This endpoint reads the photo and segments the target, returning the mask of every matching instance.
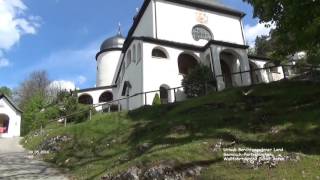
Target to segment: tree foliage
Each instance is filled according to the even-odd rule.
[[[25,104],[31,99],[35,96],[40,96],[44,100],[48,100],[49,96],[48,95],[48,87],[50,83],[47,72],[43,70],[39,71],[35,71],[30,74],[27,79],[22,82],[19,87],[17,92],[19,104],[22,109],[24,110],[25,108]]]
[[[77,96],[74,96],[76,95],[66,91],[62,91],[58,93],[56,103],[60,110],[60,116],[66,116],[71,114],[75,114],[74,115],[67,117],[67,122],[72,122],[79,123],[84,121],[88,119],[91,107],[87,105],[83,105],[79,103],[78,102]],[[95,113],[93,112],[95,111],[91,110],[92,113]]]
[[[272,43],[269,36],[258,36],[255,41],[255,55],[263,57],[268,57],[272,56],[272,55],[274,51]]]
[[[28,133],[29,131],[34,130],[40,128],[42,124],[45,124],[45,119],[43,114],[41,111],[45,106],[45,101],[43,97],[37,94],[34,94],[33,96],[28,99],[28,100],[24,105],[24,112],[22,115],[22,121],[21,128],[22,135],[24,135]]]
[[[67,117],[67,122],[82,122],[88,119],[90,110],[89,106],[79,104],[76,95],[61,89],[50,89],[49,85],[50,81],[46,72],[47,71],[36,71],[31,73],[27,79],[21,84],[18,90],[19,101],[22,108],[24,112],[22,116],[22,135],[26,134],[31,131],[39,129],[46,126],[49,122],[57,120],[61,117],[63,117],[71,114],[75,114]]]
[[[274,23],[276,26],[272,34],[272,38],[276,43],[277,47],[275,49],[277,57],[286,57],[287,55],[291,55],[297,52],[304,51],[315,56],[319,56],[320,40],[320,0],[306,0],[302,1],[282,0],[242,0],[252,5],[254,9],[254,17],[258,17],[260,21],[268,24]]]
[[[4,94],[10,98],[12,98],[13,93],[11,89],[5,86],[1,87],[0,88],[0,94]]]
[[[195,97],[203,95],[205,95],[208,91],[213,90],[216,85],[216,84],[213,77],[211,69],[209,67],[200,64],[190,70],[189,74],[185,76],[182,82],[182,85],[185,89],[185,93],[186,93],[188,97]]]

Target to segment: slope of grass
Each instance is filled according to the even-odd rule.
[[[67,143],[63,144],[61,152],[45,156],[46,160],[54,163],[61,167],[69,169],[71,174],[77,179],[99,179],[103,175],[107,173],[115,174],[124,171],[132,166],[147,167],[161,163],[170,163],[177,167],[181,167],[192,164],[207,167],[201,174],[201,179],[299,179],[303,178],[310,179],[320,178],[320,88],[319,84],[304,82],[282,82],[252,87],[252,93],[245,97],[242,92],[250,88],[244,88],[232,89],[179,103],[152,107],[145,107],[126,113],[100,114],[94,115],[93,120],[78,124],[70,125],[66,128],[58,127],[53,129],[49,127],[45,134],[35,137],[30,135],[25,138],[24,145],[29,149],[36,149],[46,139],[59,135],[67,135],[73,139]],[[222,152],[213,152],[212,147],[221,139],[225,142],[236,141],[236,147],[267,148],[283,148],[287,153],[295,152],[301,154],[301,160],[297,162],[282,162],[276,168],[270,169],[266,167],[262,167],[256,170],[244,167],[238,163],[227,162],[223,161]],[[147,150],[143,154],[137,150],[139,146],[148,143]]]

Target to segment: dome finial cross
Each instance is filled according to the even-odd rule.
[[[121,23],[119,21],[118,26],[118,35],[121,36],[122,35],[121,32]]]

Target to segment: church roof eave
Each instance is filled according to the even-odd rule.
[[[7,100],[12,107],[16,110],[21,113],[23,113],[23,112],[10,98],[4,94],[0,93],[0,99],[4,99],[3,98]]]
[[[98,60],[98,57],[102,54],[106,52],[113,51],[122,51],[123,48],[117,47],[119,48],[114,47],[116,48],[110,48],[102,50],[101,50],[96,54],[95,59]]]

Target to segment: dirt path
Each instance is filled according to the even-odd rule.
[[[12,179],[35,180],[41,179],[50,180],[65,180],[69,179],[62,175],[59,171],[55,169],[50,167],[50,165],[44,162],[32,159],[32,158],[23,148],[19,143],[20,138],[8,139],[4,139],[0,138],[0,179]]]

